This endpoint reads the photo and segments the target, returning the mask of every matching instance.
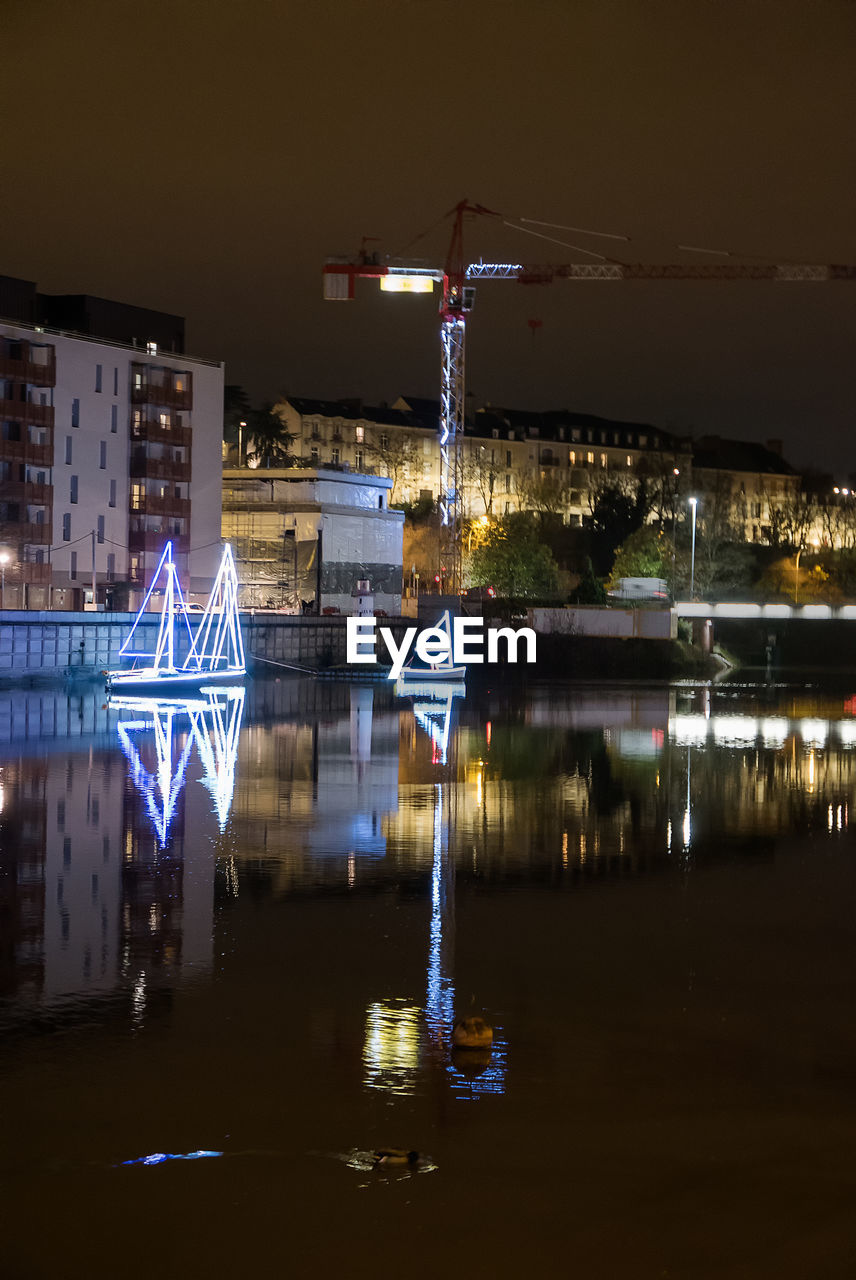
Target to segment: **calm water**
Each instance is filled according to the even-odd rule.
[[[856,688],[834,691],[733,683],[712,688],[546,688],[396,699],[390,689],[283,680],[188,706],[105,706],[102,693],[0,693],[0,1273],[4,1278],[412,1274],[518,1277],[532,1270],[589,1277],[845,1277],[856,1270],[856,856],[850,826],[856,788]],[[448,1047],[454,1017],[479,1012],[496,1028],[493,1053],[469,1057]],[[416,1169],[371,1169],[371,1151],[387,1144],[423,1153]]]

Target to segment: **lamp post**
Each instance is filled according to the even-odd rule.
[[[688,502],[692,508],[692,516],[693,520],[692,531],[691,564],[690,598],[694,600],[694,575],[695,557],[696,535],[697,509],[697,498],[691,497]]]
[[[674,594],[676,589],[675,576],[676,554],[676,513],[680,470],[676,466],[673,470],[674,479],[672,501],[673,512],[672,565],[672,578],[671,589]]]
[[[243,432],[247,425],[247,421],[241,420],[238,424],[238,466],[240,469],[241,463],[242,452]]]
[[[6,566],[10,559],[9,553],[5,551],[0,552],[0,611],[5,607],[5,578]]]

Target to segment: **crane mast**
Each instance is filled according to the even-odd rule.
[[[356,262],[345,259],[329,258],[324,267],[324,300],[353,300],[356,278],[379,278],[382,289],[392,292],[427,292],[440,283],[441,382],[439,440],[441,468],[439,505],[440,517],[440,567],[444,592],[459,594],[462,583],[462,443],[465,425],[465,361],[466,315],[472,308],[475,291],[473,282],[483,280],[512,280],[522,284],[550,284],[559,279],[582,281],[738,281],[807,282],[856,281],[856,266],[840,264],[672,264],[650,265],[607,261],[565,264],[465,263],[463,241],[463,226],[465,215],[501,216],[481,205],[462,200],[454,207],[452,235],[444,268],[378,263],[376,255],[361,250]]]

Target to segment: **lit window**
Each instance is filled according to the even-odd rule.
[[[572,467],[576,465],[576,451],[572,450],[569,453],[569,463]]]
[[[607,467],[607,455],[604,453],[600,453],[600,465],[603,469]]]
[[[632,459],[631,455],[628,454],[626,457],[626,465],[631,467],[632,463]]]
[[[355,438],[356,442],[362,444],[364,441],[364,428],[361,426],[357,426],[355,429]]]
[[[594,462],[594,454],[591,450],[586,453],[586,460],[587,464],[592,465]]]

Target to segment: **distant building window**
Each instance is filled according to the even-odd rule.
[[[569,465],[572,467],[576,465],[577,458],[576,451],[572,450],[569,453]]]
[[[506,452],[506,466],[511,468],[512,462],[512,453],[509,449]]]
[[[626,455],[626,465],[628,466],[632,466],[632,457],[630,454]]]
[[[103,544],[105,539],[105,518],[103,514],[99,514],[97,517],[97,540],[99,544]]]
[[[95,391],[99,394],[102,390],[102,380],[103,368],[101,364],[96,364],[95,375]]]
[[[382,451],[385,451],[389,449],[389,436],[385,433],[380,434],[379,446]]]
[[[505,493],[511,493],[511,475],[507,473],[505,476]]]
[[[146,345],[147,353],[151,355],[157,354],[158,348],[157,343],[152,341],[148,341]]]
[[[639,435],[639,447],[643,448],[647,447],[648,441],[647,435]]]
[[[108,553],[107,558],[107,573],[108,581],[113,582],[115,579],[115,553]]]
[[[63,541],[70,542],[71,534],[71,517],[70,513],[64,513],[62,519],[62,535]]]
[[[356,442],[362,444],[364,441],[364,428],[361,426],[357,426],[355,429],[355,438]]]
[[[115,479],[110,479],[109,496],[109,507],[116,508],[116,485],[117,483]]]
[[[73,428],[79,428],[80,424],[80,402],[78,398],[74,398],[72,401],[71,424]]]
[[[319,451],[317,446],[313,446],[310,452],[310,456],[311,462],[315,465],[317,465],[319,458]]]
[[[73,550],[70,554],[70,575],[71,580],[76,580],[77,576],[77,552]]]
[[[594,465],[594,454],[591,450],[586,453],[586,461],[588,465]]]
[[[111,407],[111,433],[117,433],[118,429],[118,406],[114,403]]]
[[[65,464],[69,466],[72,462],[72,451],[73,441],[71,436],[66,436],[65,443]]]
[[[340,464],[340,450],[337,446],[331,449],[331,460],[333,464]]]
[[[606,468],[608,459],[606,453],[600,453],[600,465],[602,468]]]
[[[100,456],[99,463],[100,469],[106,469],[107,465],[107,446],[106,441],[100,441]]]
[[[362,470],[364,465],[364,453],[363,449],[355,449],[355,466],[357,470]]]
[[[78,497],[79,479],[77,475],[72,475],[70,479],[70,501],[73,505],[78,503]]]
[[[114,396],[118,395],[118,385],[119,371],[118,367],[114,367],[113,392]]]

